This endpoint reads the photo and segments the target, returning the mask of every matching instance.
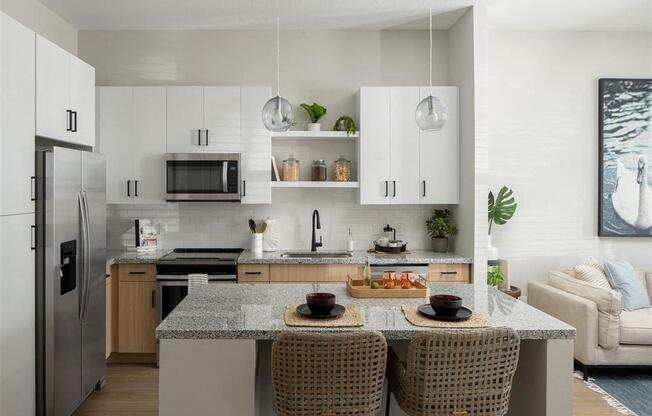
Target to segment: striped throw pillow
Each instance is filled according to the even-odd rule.
[[[603,268],[599,263],[595,262],[591,262],[584,264],[578,265],[573,268],[576,274],[576,278],[580,280],[584,281],[594,286],[606,289],[612,289]]]

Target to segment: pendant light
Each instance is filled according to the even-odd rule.
[[[262,110],[262,120],[265,126],[269,131],[276,132],[282,132],[286,131],[293,125],[294,119],[293,109],[289,101],[280,96],[280,19],[277,14],[276,29],[277,59],[277,95],[266,102]]]
[[[446,103],[438,97],[432,95],[432,53],[433,49],[432,28],[432,9],[430,6],[429,13],[429,39],[430,43],[429,56],[429,85],[431,90],[429,95],[420,101],[416,109],[415,118],[417,124],[422,131],[438,131],[443,128],[447,118],[448,110]]]

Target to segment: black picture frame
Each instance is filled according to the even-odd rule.
[[[607,218],[605,210],[611,209],[613,212],[614,208],[610,201],[605,203],[605,157],[606,153],[605,148],[605,103],[607,91],[611,84],[617,83],[621,84],[638,83],[642,82],[647,84],[647,88],[652,92],[652,79],[642,78],[599,78],[598,83],[598,167],[598,210],[597,233],[599,237],[652,237],[652,228],[647,232],[638,232],[632,228],[628,231],[622,232],[616,232],[611,230],[606,226]],[[648,160],[648,164],[652,164],[652,160]],[[652,134],[649,139],[652,143]],[[606,203],[610,204],[608,207]]]

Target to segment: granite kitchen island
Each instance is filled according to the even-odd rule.
[[[427,303],[426,299],[356,299],[348,296],[344,284],[226,284],[208,286],[200,291],[189,294],[157,328],[157,336],[160,342],[160,370],[159,415],[193,414],[272,415],[269,357],[271,343],[280,331],[336,331],[377,330],[383,333],[389,344],[400,350],[405,349],[413,333],[429,329],[414,326],[406,320],[401,309],[402,305]],[[572,415],[572,377],[574,328],[492,288],[463,284],[431,284],[431,293],[457,294],[464,299],[464,305],[489,318],[493,326],[507,326],[513,328],[522,340],[519,363],[513,386],[510,415]],[[335,293],[339,304],[353,303],[358,306],[365,320],[365,326],[354,328],[303,328],[286,326],[283,318],[285,305],[303,303],[306,293],[317,290]],[[397,408],[392,414],[403,414]]]

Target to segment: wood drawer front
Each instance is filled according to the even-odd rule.
[[[156,282],[119,282],[119,299],[118,306],[119,310],[118,337],[118,352],[125,353],[156,353],[156,345],[155,329],[158,322],[156,299]]]
[[[153,264],[121,264],[118,269],[119,281],[124,282],[154,282],[156,279],[156,266]]]
[[[363,265],[351,265],[334,264],[330,265],[270,265],[270,282],[276,283],[281,282],[295,282],[299,283],[326,282],[346,282],[349,275],[356,275],[362,272]]]
[[[270,283],[270,265],[257,265],[238,265],[238,283]]]
[[[470,265],[466,264],[430,264],[428,273],[430,282],[447,282],[466,283],[470,283]]]

